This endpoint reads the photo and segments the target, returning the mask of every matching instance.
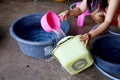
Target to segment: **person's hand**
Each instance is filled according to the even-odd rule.
[[[69,15],[70,10],[66,10],[62,12],[58,15],[61,21],[67,20],[67,19]]]
[[[82,35],[81,34],[80,39],[81,41],[85,41],[85,45],[87,48],[90,38],[90,34],[88,33],[86,33]]]

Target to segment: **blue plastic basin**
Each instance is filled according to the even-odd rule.
[[[54,32],[50,32],[50,33],[44,31],[41,26],[40,23],[40,21],[41,17],[45,14],[41,13],[35,13],[37,14],[32,14],[25,16],[22,17],[18,19],[13,22],[10,28],[10,35],[18,42],[20,49],[22,52],[23,53],[28,56],[36,58],[44,58],[42,59],[48,58],[52,56],[51,53],[55,46],[57,42],[56,39],[57,41],[56,37],[57,38],[55,33]],[[67,36],[68,32],[69,34],[70,26],[68,21],[63,21],[65,22],[61,22],[61,27]]]
[[[112,35],[104,34],[106,35],[99,36],[91,42],[90,46],[92,54],[94,55],[95,62],[102,70],[111,74],[120,74],[120,36]]]

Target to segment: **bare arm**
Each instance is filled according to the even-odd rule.
[[[91,38],[92,38],[98,35],[103,32],[107,29],[108,29],[111,23],[114,18],[116,12],[120,4],[120,0],[110,0],[110,1],[107,12],[105,18],[104,22],[99,25],[96,29],[89,32]]]
[[[87,6],[86,3],[87,5],[87,0],[83,0],[80,5],[79,7],[75,8],[72,10],[70,10],[69,15],[72,16],[78,16],[84,12],[85,12],[86,8],[87,10]]]
[[[111,23],[114,18],[116,12],[119,7],[120,3],[120,0],[110,0],[110,1],[107,12],[105,18],[104,22],[99,25],[95,30],[92,30],[87,33],[83,34],[80,38],[80,40],[85,40],[86,47],[88,45],[89,41],[89,39],[94,37],[100,34],[109,28],[109,27]]]
[[[71,10],[66,10],[60,13],[59,16],[60,17],[62,21],[67,19],[68,16],[78,16],[84,12],[87,8],[86,3],[87,0],[83,0],[80,5],[80,6]]]

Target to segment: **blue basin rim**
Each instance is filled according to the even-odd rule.
[[[10,31],[10,34],[16,41],[21,42],[26,44],[37,45],[44,45],[53,44],[54,42],[50,40],[46,41],[41,41],[43,42],[39,41],[34,41],[36,42],[26,40],[21,38],[15,34],[13,30],[14,28],[14,26],[18,21],[23,19],[27,17],[31,17],[35,16],[36,18],[40,18],[45,14],[43,13],[36,13],[34,14],[25,15],[25,16],[19,18],[12,23],[9,31]],[[65,32],[67,35],[70,29],[70,26],[68,21],[65,21],[61,22],[62,24],[67,26],[65,26],[66,30]],[[61,26],[62,28],[64,27],[62,26]]]

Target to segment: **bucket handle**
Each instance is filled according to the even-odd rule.
[[[104,71],[95,63],[94,62],[95,67],[105,75],[113,80],[120,80],[120,78],[115,77]]]
[[[58,46],[65,42],[73,37],[74,36],[68,36],[62,39],[62,40],[57,43],[57,47]]]

